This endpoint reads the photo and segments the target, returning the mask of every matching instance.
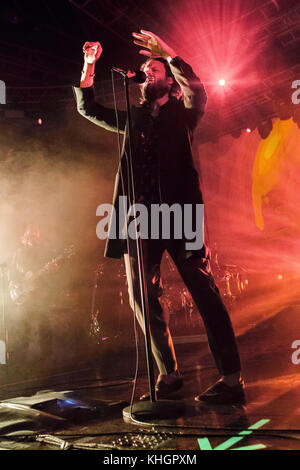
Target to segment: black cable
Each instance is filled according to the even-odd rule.
[[[122,450],[154,450],[160,448],[162,451],[171,449],[164,449],[160,447],[168,441],[173,440],[178,437],[192,438],[193,437],[197,438],[202,437],[202,434],[165,432],[164,433],[152,432],[125,432],[113,433],[81,434],[77,435],[59,434],[52,435],[50,434],[26,435],[24,439],[17,439],[21,436],[3,436],[5,439],[15,441],[30,441],[39,442],[42,444],[55,446],[60,448],[60,450],[70,450],[74,449],[89,450],[101,449]],[[73,443],[66,440],[66,438],[71,439],[86,437],[115,436],[120,434],[125,435],[125,442],[120,439],[116,441],[112,441],[112,444],[108,443]],[[254,432],[250,437],[263,437],[264,439],[277,438],[281,438],[293,440],[300,440],[300,436],[294,436],[271,433],[267,430],[262,432]],[[218,433],[204,433],[203,437],[219,437],[227,438],[231,436],[236,437],[237,433],[228,433],[224,434]],[[155,442],[153,442],[153,439],[145,443],[143,439],[149,437],[153,437]],[[127,438],[136,436],[137,440],[131,440]]]
[[[239,433],[246,430],[242,428],[211,428],[199,427],[200,432],[192,432],[188,433],[169,431],[161,431],[166,435],[176,437],[190,437],[205,436],[222,437],[235,436]],[[289,438],[300,441],[300,430],[273,430],[269,429],[253,430],[251,428],[251,433],[249,436],[263,436],[276,437]],[[149,435],[155,435],[159,433],[158,431],[149,431],[142,430],[138,431],[124,431],[100,433],[72,434],[54,434],[55,436],[60,437],[76,438],[81,437],[91,437],[117,435],[138,435],[142,434]],[[197,429],[197,427],[193,428],[185,428],[181,425],[180,429]],[[295,433],[295,432],[299,434],[299,436],[295,435],[290,436],[289,433]]]
[[[145,323],[147,318],[146,311],[147,306],[149,306],[145,272],[144,267],[143,247],[138,236],[136,236],[136,243],[139,285],[141,300],[141,309],[144,317]],[[129,266],[130,266],[130,275],[132,283],[133,306],[134,314],[134,327],[136,350],[136,368],[132,394],[130,404],[130,416],[133,422],[134,420],[132,412],[138,374],[139,362],[138,339],[136,328],[136,316],[135,287],[132,274],[132,261],[130,255],[130,251],[127,222],[127,216],[125,225],[127,246]],[[129,159],[124,145],[127,162],[127,177],[128,191],[130,207],[134,207],[134,218],[136,235],[138,234],[137,229],[137,223],[135,210],[135,204],[136,198],[132,156],[131,154]],[[121,181],[123,194],[125,194],[124,187],[124,181],[122,171],[123,171],[122,167],[120,146],[119,129],[119,123],[116,102],[113,74],[113,69],[112,71],[112,80],[113,92],[118,138],[118,144],[120,167]],[[145,340],[147,343],[147,327],[145,326],[146,329],[145,334]],[[129,141],[129,153],[131,153],[131,142]],[[126,124],[131,127],[131,120]],[[131,134],[131,129],[129,129],[129,140]],[[133,200],[133,206],[131,203],[131,195]],[[127,101],[127,107],[129,107],[128,100]],[[149,361],[153,361],[151,357]],[[130,111],[128,108],[128,115]],[[150,373],[148,369],[148,374]]]
[[[134,331],[136,354],[136,364],[135,368],[134,381],[130,403],[130,413],[132,416],[132,409],[136,388],[139,366],[139,350],[138,335],[136,321],[136,305],[134,292],[133,273],[131,260],[130,253],[130,247],[128,234],[127,217],[127,211],[126,213],[125,227],[126,235],[126,240],[128,256],[129,263],[130,269],[130,274],[132,286],[132,293],[134,298],[133,305],[134,317],[133,321],[134,325]],[[120,139],[120,135],[118,113],[115,90],[113,74],[114,72],[112,69],[111,73],[112,81],[112,87],[117,130],[118,138],[118,142],[119,164],[121,180],[123,196],[124,195],[128,194],[129,202],[131,204],[130,196],[131,198],[130,186],[130,182],[128,172],[129,172],[128,157],[125,146],[124,144],[125,153],[127,164],[126,166],[127,170],[127,193],[125,193],[124,177],[123,176],[122,161]],[[124,215],[125,213],[125,206],[124,208]],[[120,226],[119,229],[120,232]]]
[[[60,448],[60,450],[74,450],[78,449],[85,450],[105,449],[116,450],[155,450],[159,448],[161,451],[168,450],[161,447],[168,442],[180,437],[189,438],[195,438],[208,437],[223,438],[236,437],[241,432],[241,428],[236,428],[239,433],[235,432],[233,427],[225,434],[223,428],[217,429],[207,428],[215,431],[203,433],[204,427],[201,432],[193,433],[176,432],[170,431],[158,432],[154,430],[147,431],[142,429],[127,432],[125,431],[118,432],[74,434],[61,433],[49,434],[34,434],[22,436],[21,434],[17,435],[2,435],[3,440],[18,442],[38,442],[45,445],[55,446]],[[255,430],[251,433],[251,438],[259,438],[270,439],[279,438],[300,441],[300,436],[291,435],[295,430]],[[111,443],[99,443],[93,442],[89,443],[71,442],[68,440],[90,437],[108,437],[110,436],[124,436],[124,438],[119,438]],[[192,430],[197,428],[188,427]],[[146,439],[150,436],[150,440]],[[295,431],[300,433],[300,430]]]
[[[123,381],[120,383],[111,383],[87,386],[72,387],[72,391],[77,390],[99,389],[119,386],[124,385],[133,381],[133,377],[118,377],[113,379],[109,378],[97,379],[99,378],[87,379],[77,380],[75,383],[77,384],[81,382],[88,382],[105,381],[105,380],[113,382],[118,381]],[[41,390],[41,386],[34,386],[32,387],[24,388],[16,390],[6,390],[4,391],[10,394],[13,393],[28,393],[28,391],[32,391]],[[70,387],[70,382],[66,383],[52,383],[50,387],[59,387],[61,388]],[[7,398],[2,398],[0,401],[0,405],[2,400],[4,400]],[[1,393],[1,386],[0,391]]]
[[[200,432],[193,432],[189,433],[169,431],[161,431],[164,435],[172,437],[195,437],[203,436],[222,437],[235,436],[240,432],[246,430],[243,428],[220,428],[204,427],[175,426],[179,429],[187,429],[200,430]],[[63,437],[73,438],[94,437],[99,437],[119,435],[138,435],[142,434],[147,435],[155,435],[160,433],[154,429],[149,431],[142,429],[136,431],[117,431],[97,433],[80,433],[76,434],[60,433],[52,433],[51,435],[58,438]],[[257,436],[280,437],[285,438],[289,438],[300,441],[300,429],[251,429],[250,437]],[[30,440],[34,439],[42,433],[34,433],[30,434],[26,433],[27,434],[0,434],[0,442],[2,438],[10,440]],[[290,436],[289,433],[298,433],[299,436],[295,435]],[[166,425],[161,425],[161,427],[167,428],[172,426]]]

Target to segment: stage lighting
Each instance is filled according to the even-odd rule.
[[[38,124],[41,125],[42,125],[43,121],[42,122],[42,118],[38,118],[37,121]]]
[[[221,86],[225,86],[226,82],[224,78],[221,78],[219,81],[219,85]]]
[[[251,129],[249,128],[247,128],[246,131],[247,133],[251,133]]]

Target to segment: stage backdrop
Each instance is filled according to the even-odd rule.
[[[9,326],[9,345],[12,361],[19,353],[19,335],[31,334],[30,358],[32,366],[28,369],[31,374],[46,373],[46,363],[41,342],[43,337],[53,337],[54,342],[50,342],[51,356],[47,356],[48,365],[56,370],[61,366],[72,367],[91,356],[100,363],[107,364],[102,345],[111,343],[110,357],[132,347],[133,367],[134,363],[134,346],[132,314],[128,304],[127,286],[122,262],[103,258],[104,242],[96,238],[96,209],[99,204],[111,202],[115,174],[118,164],[116,136],[85,121],[72,106],[61,123],[57,120],[48,127],[33,128],[33,123],[7,123],[6,132],[1,133],[1,172],[0,215],[1,262],[5,271],[9,270],[11,258],[20,246],[20,239],[28,223],[39,224],[43,240],[46,244],[44,258],[49,261],[74,243],[74,255],[60,268],[52,289],[53,297],[41,317],[36,313],[18,314],[6,291],[6,312]],[[194,140],[194,156],[204,194],[207,240],[211,249],[212,268],[225,303],[230,311],[237,334],[241,335],[299,301],[299,228],[300,208],[299,199],[300,131],[292,120],[274,120],[272,132],[266,140],[261,139],[257,131],[245,132],[237,139],[231,136],[222,137],[216,142],[200,143],[201,126]],[[186,342],[194,335],[206,336],[201,320],[169,257],[165,256],[162,266],[165,290],[162,300],[170,316],[170,324],[174,337]],[[36,298],[32,295],[31,306],[34,311]],[[18,365],[24,371],[24,363]]]

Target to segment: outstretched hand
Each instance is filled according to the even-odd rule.
[[[134,43],[135,44],[142,47],[148,50],[143,49],[138,52],[141,54],[150,57],[161,57],[165,59],[169,57],[174,58],[176,54],[173,49],[168,46],[160,37],[149,31],[143,30],[139,33],[132,33],[133,37],[135,38]]]

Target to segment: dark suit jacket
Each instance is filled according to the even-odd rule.
[[[161,107],[158,114],[160,132],[159,161],[159,183],[161,191],[161,203],[173,204],[202,203],[202,195],[199,186],[198,175],[194,167],[191,150],[191,143],[193,132],[203,114],[207,99],[205,90],[199,79],[194,73],[191,67],[180,58],[176,57],[170,63],[171,70],[183,93],[183,99],[170,98],[168,102]],[[85,88],[73,87],[76,98],[78,112],[95,124],[111,131],[117,132],[115,111],[104,107],[95,101],[93,87]],[[126,112],[118,111],[118,126],[120,131],[125,133],[121,161],[116,175],[113,202],[117,214],[119,210],[119,195],[126,194],[121,183],[121,168],[125,179],[127,174],[128,128],[126,121]],[[136,107],[132,106],[133,160],[135,152],[134,144],[135,138],[142,129],[148,112],[147,106]],[[124,255],[125,245],[124,240],[108,238],[105,249],[105,257],[120,258]],[[127,183],[123,186],[127,189]]]

